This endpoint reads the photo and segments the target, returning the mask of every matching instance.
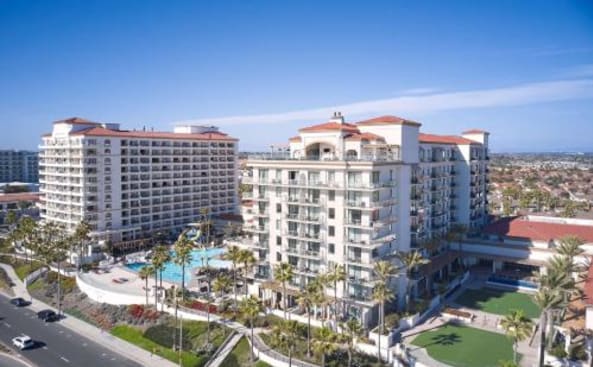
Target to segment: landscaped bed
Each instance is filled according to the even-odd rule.
[[[233,349],[229,355],[224,359],[220,366],[221,367],[270,367],[270,365],[262,361],[256,361],[252,363],[250,361],[250,354],[251,352],[250,345],[244,336],[237,344]]]
[[[171,361],[177,363],[179,359],[179,353],[172,349],[176,336],[179,335],[179,329],[174,329],[171,318],[167,322],[151,326],[147,328],[137,327],[126,325],[117,325],[111,331],[112,334]],[[208,361],[211,355],[222,343],[228,335],[230,331],[225,327],[212,322],[210,325],[210,340],[212,345],[212,349],[208,351],[202,348],[206,345],[207,335],[207,323],[196,321],[184,321],[183,326],[183,348],[182,359],[184,367],[201,367]]]
[[[423,332],[412,341],[413,345],[425,348],[430,357],[441,362],[457,367],[497,367],[500,360],[512,360],[513,356],[512,344],[510,340],[502,334],[494,333],[470,327],[449,324],[435,330]]]
[[[532,318],[536,318],[540,316],[541,311],[533,301],[530,295],[524,293],[509,291],[505,291],[486,288],[478,290],[468,289],[461,294],[454,302],[466,307],[479,310],[489,313],[501,315],[507,315],[513,310],[523,310],[526,316]]]

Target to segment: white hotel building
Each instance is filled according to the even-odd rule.
[[[145,238],[156,232],[174,232],[200,217],[201,208],[209,208],[211,214],[237,213],[237,140],[219,132],[216,127],[188,126],[175,127],[174,132],[132,131],[120,129],[118,124],[94,123],[77,117],[54,122],[52,133],[43,136],[40,151],[40,190],[42,194],[40,206],[42,219],[63,223],[71,231],[83,218],[93,227],[93,236],[99,240],[109,240],[115,243]]]
[[[286,261],[294,266],[295,277],[291,285],[292,294],[317,275],[329,269],[331,263],[344,264],[348,279],[342,284],[338,283],[338,297],[346,303],[350,312],[362,317],[366,325],[372,322],[374,304],[371,299],[374,284],[373,267],[378,260],[393,258],[394,254],[405,252],[436,235],[442,235],[455,223],[464,224],[470,228],[479,229],[486,223],[488,133],[476,130],[467,131],[461,136],[442,136],[421,134],[419,123],[391,116],[385,116],[350,124],[338,112],[326,123],[299,129],[299,135],[290,139],[288,154],[251,157],[246,164],[252,170],[252,177],[242,182],[253,184],[253,221],[244,226],[251,238],[238,244],[252,249],[258,261],[253,274],[254,280],[251,290],[261,296],[277,299],[281,296],[277,285],[272,282],[274,265]],[[402,297],[403,283],[397,292]],[[333,290],[327,294],[333,297]]]

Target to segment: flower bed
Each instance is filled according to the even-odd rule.
[[[211,314],[215,314],[218,313],[218,309],[216,305],[203,303],[197,300],[193,300],[193,301],[188,302],[184,305],[188,308],[204,312],[208,312],[208,310]]]
[[[457,309],[451,308],[445,308],[442,312],[443,316],[448,317],[446,316],[453,317],[463,319],[463,320],[471,322],[474,317],[474,315],[469,312],[463,311]]]

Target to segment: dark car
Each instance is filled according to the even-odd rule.
[[[59,317],[53,310],[42,310],[37,313],[38,318],[46,322],[51,322],[56,321],[60,318]]]
[[[22,307],[30,305],[30,302],[20,297],[16,298],[14,298],[10,300],[10,303],[18,307]]]

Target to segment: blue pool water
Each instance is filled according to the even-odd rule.
[[[521,280],[514,280],[492,276],[490,277],[489,277],[488,281],[517,287],[522,287],[530,289],[537,290],[538,288],[537,284],[534,283],[529,281]]]
[[[231,266],[231,262],[219,259],[220,256],[227,251],[222,248],[212,248],[208,249],[193,250],[191,254],[192,260],[190,264],[185,266],[185,281],[186,286],[191,278],[192,269],[205,266],[207,262],[210,267],[219,268],[228,268]],[[181,283],[182,273],[182,267],[172,262],[168,262],[163,270],[163,280],[175,283]],[[131,264],[127,264],[126,267],[137,272],[147,264],[142,263],[135,263]],[[171,252],[172,257],[175,252]]]

